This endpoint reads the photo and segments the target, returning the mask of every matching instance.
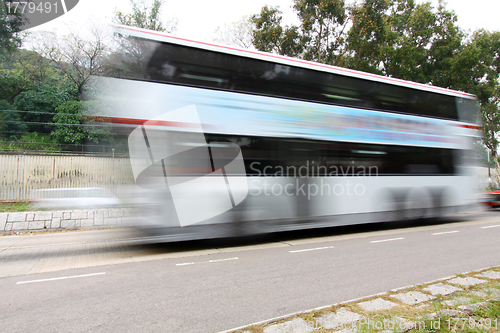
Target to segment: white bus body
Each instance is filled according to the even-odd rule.
[[[466,93],[269,54],[195,42],[141,29],[120,26],[116,30],[132,39],[119,73],[115,78],[96,78],[98,97],[102,107],[96,108],[94,120],[134,126],[128,138],[132,169],[138,186],[149,189],[154,213],[143,218],[143,226],[151,230],[166,230],[167,234],[182,235],[207,224],[213,232],[199,237],[219,237],[221,232],[255,233],[438,216],[469,207],[476,202],[476,180],[470,160],[474,142],[481,134],[477,124],[478,106],[474,96]]]

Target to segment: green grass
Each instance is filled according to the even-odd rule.
[[[29,209],[29,202],[16,202],[14,203],[0,203],[0,212],[21,212],[28,211]]]

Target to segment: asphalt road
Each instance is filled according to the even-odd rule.
[[[0,237],[0,288],[2,295],[0,305],[0,330],[7,332],[88,332],[216,332],[295,312],[345,301],[477,269],[500,265],[500,212],[472,212],[440,220],[428,221],[424,223],[404,222],[324,229],[224,240],[215,240],[163,245],[145,244],[126,230],[99,231]]]

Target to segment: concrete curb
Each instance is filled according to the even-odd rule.
[[[14,212],[8,213],[0,213],[0,233],[5,233],[35,231],[80,230],[78,229],[101,228],[106,228],[118,226],[127,226],[132,225],[131,220],[131,215],[132,209],[128,208],[112,208],[108,209],[72,210],[50,211]]]

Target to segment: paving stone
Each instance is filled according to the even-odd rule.
[[[52,218],[51,224],[51,228],[60,228],[61,226],[61,218],[59,217],[56,217]]]
[[[72,211],[71,214],[71,219],[77,219],[75,220],[82,219],[87,219],[87,214],[88,214],[86,210],[79,210],[77,211]]]
[[[66,229],[76,229],[76,221],[74,220],[62,220],[61,223],[61,228]]]
[[[488,300],[496,301],[500,300],[500,289],[494,288],[488,288],[481,291],[483,292],[483,296],[480,297],[484,297],[490,299]]]
[[[104,224],[107,225],[116,225],[118,223],[117,218],[104,218]]]
[[[35,213],[27,213],[26,216],[26,221],[33,221],[35,216]]]
[[[459,296],[461,297],[456,297],[452,299],[444,301],[442,303],[448,306],[454,306],[466,304],[470,303],[472,301],[471,298],[467,297]]]
[[[425,319],[432,320],[439,318],[442,318],[443,316],[452,317],[456,317],[460,315],[462,313],[458,310],[446,309],[442,309],[442,310],[428,314],[425,315]]]
[[[313,326],[309,324],[304,320],[300,318],[294,318],[293,320],[282,323],[269,326],[264,329],[264,333],[309,333],[315,330]]]
[[[45,225],[45,221],[32,221],[34,222],[29,222],[28,228],[30,228],[27,230],[37,230],[44,229]]]
[[[71,212],[63,212],[63,218],[64,220],[68,220],[71,219]]]
[[[463,312],[469,314],[475,311],[480,308],[485,307],[490,303],[486,302],[479,302],[481,303],[477,303],[459,306],[458,309]]]
[[[25,221],[27,222],[13,222],[12,225],[11,230],[13,231],[28,230],[29,224],[29,222]]]
[[[9,213],[7,218],[7,222],[22,222],[26,221],[26,213],[22,212],[17,212],[19,213]]]
[[[344,329],[363,318],[361,315],[350,311],[344,308],[341,308],[335,312],[329,313],[321,316],[316,319],[317,322],[326,329]]]
[[[94,221],[94,225],[104,225],[104,214],[101,212],[97,212],[95,215]]]
[[[123,210],[121,209],[110,209],[109,212],[109,217],[111,218],[122,217],[123,215]]]
[[[431,285],[426,288],[422,289],[429,292],[433,295],[439,295],[437,294],[446,295],[451,294],[457,291],[459,291],[463,290],[463,289],[449,285],[446,285],[442,283],[436,283],[438,284]]]
[[[411,292],[402,293],[395,295],[391,295],[391,297],[395,298],[404,303],[409,305],[413,305],[431,300],[437,298],[420,292],[414,291],[409,291]]]
[[[398,304],[385,300],[381,298],[376,298],[376,299],[369,301],[361,302],[357,304],[362,307],[365,311],[374,311],[390,309]]]
[[[500,296],[500,289],[496,288],[490,288],[486,289],[491,295]]]
[[[457,317],[460,313],[460,311],[451,309],[442,309],[439,313],[443,316],[453,317]]]
[[[82,219],[80,222],[80,226],[83,227],[93,227],[93,224],[94,220],[92,219]]]
[[[484,283],[488,281],[485,280],[472,277],[467,277],[463,278],[464,277],[458,277],[447,281],[448,283],[457,284],[463,286],[471,286]]]
[[[0,231],[4,231],[6,229],[7,221],[7,214],[3,213],[0,213]]]
[[[52,217],[55,218],[62,218],[63,216],[63,211],[52,211]]]
[[[471,291],[470,293],[475,296],[479,297],[483,297],[484,298],[488,296],[488,293],[484,291]]]
[[[48,211],[49,212],[39,212],[35,213],[34,220],[36,221],[47,220],[51,220],[52,218],[52,212]]]
[[[500,279],[500,272],[494,271],[487,271],[482,273],[477,275],[477,276],[485,278],[494,279]]]

